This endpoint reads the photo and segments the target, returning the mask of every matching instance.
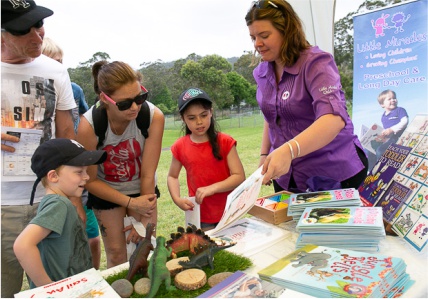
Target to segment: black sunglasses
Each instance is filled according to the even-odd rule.
[[[134,102],[138,105],[140,105],[144,103],[147,99],[148,95],[148,91],[142,86],[141,85],[142,92],[135,97],[136,98],[124,100],[119,102],[116,102],[103,92],[102,92],[107,99],[109,101],[113,104],[117,106],[119,111],[129,110]]]
[[[44,23],[43,19],[42,19],[27,29],[23,30],[17,30],[3,29],[2,27],[2,31],[6,31],[15,36],[22,36],[27,34],[30,33],[31,29],[34,27],[38,29],[42,27],[44,24]]]
[[[247,10],[249,11],[255,7],[259,9],[264,9],[269,7],[269,5],[273,7],[278,9],[278,6],[271,1],[265,0],[261,0],[257,1],[253,1],[251,4],[249,9]]]

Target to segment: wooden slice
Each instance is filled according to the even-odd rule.
[[[207,279],[206,275],[204,271],[199,269],[187,269],[177,274],[174,279],[176,287],[182,290],[195,290],[200,288],[206,284],[207,280]]]
[[[222,272],[213,275],[208,279],[208,283],[210,287],[212,287],[219,283],[234,273],[230,272]]]
[[[171,275],[174,276],[183,270],[183,267],[177,262],[182,261],[189,261],[189,257],[182,257],[180,258],[172,259],[166,263],[166,267],[167,267]]]

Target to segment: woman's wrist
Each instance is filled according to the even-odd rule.
[[[129,208],[132,198],[133,197],[129,197],[128,202],[126,206],[127,210]]]

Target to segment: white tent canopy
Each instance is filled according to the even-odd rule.
[[[334,18],[335,4],[336,0],[288,0],[300,17],[304,24],[307,40],[313,45],[317,45],[321,49],[334,55],[334,45],[333,41],[334,27]]]

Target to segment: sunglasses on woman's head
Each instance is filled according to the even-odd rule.
[[[119,102],[116,102],[103,92],[102,93],[109,102],[117,106],[119,111],[129,110],[134,102],[138,105],[139,105],[143,104],[146,100],[148,96],[148,91],[141,84],[141,93],[136,96],[135,98],[131,99],[124,100]]]
[[[44,23],[43,19],[42,19],[29,28],[24,30],[15,30],[3,29],[2,27],[2,31],[6,31],[15,36],[22,36],[27,34],[30,33],[31,29],[34,27],[38,29],[42,27],[44,24]]]
[[[253,8],[255,7],[259,9],[264,9],[269,7],[269,5],[275,8],[278,8],[278,6],[271,1],[261,0],[257,1],[253,1],[251,4],[249,9],[247,10],[249,11]]]

